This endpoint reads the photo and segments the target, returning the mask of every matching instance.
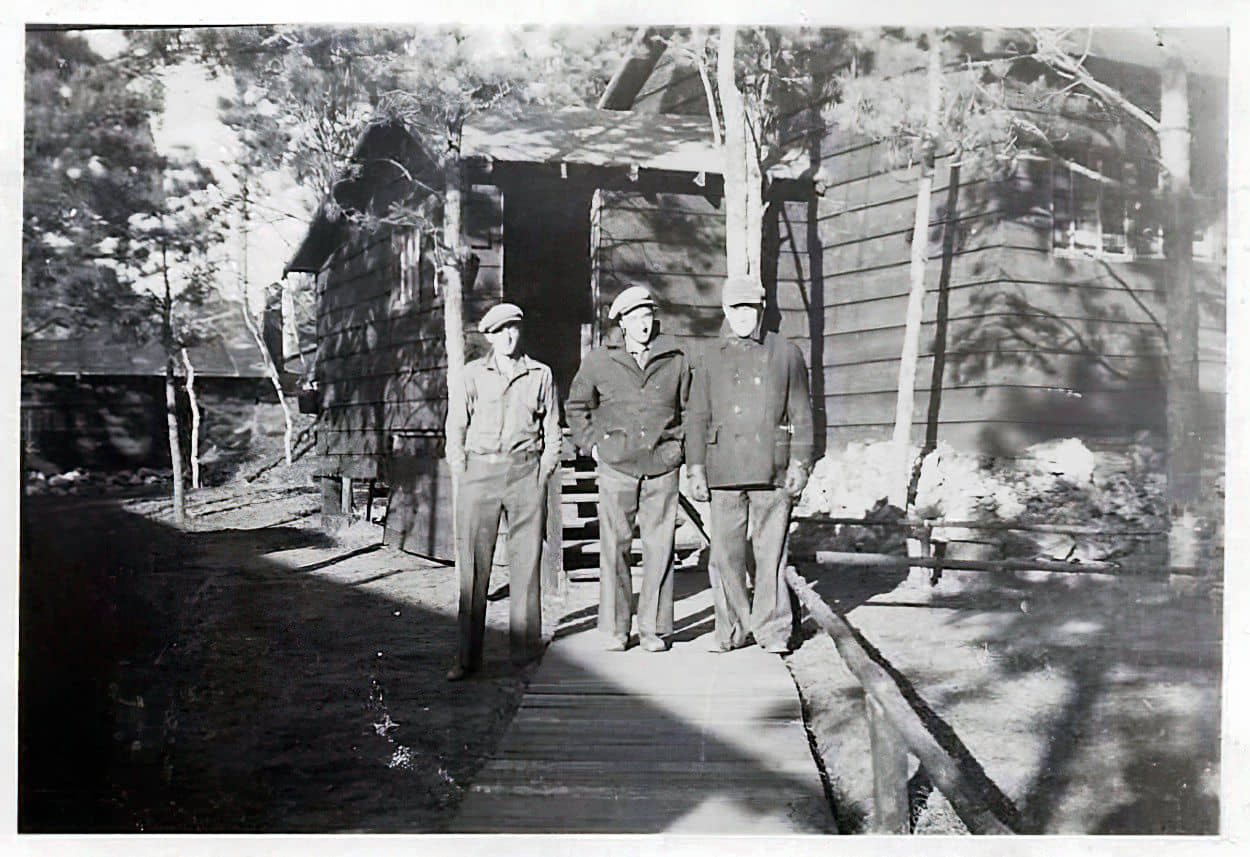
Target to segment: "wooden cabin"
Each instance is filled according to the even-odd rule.
[[[157,342],[136,346],[106,329],[60,337],[23,340],[21,363],[21,430],[24,454],[47,470],[66,471],[79,467],[100,471],[170,466],[165,397],[165,353]],[[196,373],[195,387],[202,413],[201,437],[205,447],[228,440],[236,430],[251,423],[258,402],[276,400],[260,355],[236,313],[217,320],[218,338],[187,349]],[[179,363],[178,398],[180,425],[189,433],[189,407]]]
[[[1121,444],[1146,437],[1160,444],[1165,431],[1165,311],[1155,169],[1120,130],[1090,123],[1063,158],[1021,157],[1008,172],[954,172],[949,160],[938,162],[913,436],[921,440],[938,389],[937,437],[955,446],[1001,456],[1047,438],[1077,436],[1092,444]],[[648,284],[660,300],[663,329],[693,344],[716,333],[725,267],[721,155],[713,146],[700,81],[675,57],[660,56],[610,110],[579,109],[471,119],[463,131],[464,240],[474,259],[464,287],[466,337],[470,359],[485,348],[475,324],[486,307],[506,298],[525,308],[527,351],[552,366],[562,397],[584,353],[604,336],[609,303],[628,282]],[[289,269],[315,275],[318,304],[319,451],[331,509],[343,478],[386,479],[393,491],[387,538],[417,553],[450,557],[450,485],[441,456],[446,394],[442,304],[428,247],[405,227],[349,228],[337,209],[357,210],[368,223],[413,188],[409,176],[436,190],[442,186],[433,146],[392,123],[367,131],[354,158],[357,166],[318,215]],[[884,147],[825,126],[795,139],[771,174],[763,253],[769,324],[797,341],[808,359],[821,449],[890,436],[907,297],[915,173],[889,163]],[[1224,193],[1227,145],[1226,76],[1194,74],[1190,82],[1195,189],[1207,203],[1194,251],[1201,280],[1203,425],[1216,468],[1222,457],[1224,338]],[[1132,64],[1099,58],[1100,72],[1157,91],[1158,72],[1136,56]],[[933,376],[936,355],[945,356],[938,379]]]

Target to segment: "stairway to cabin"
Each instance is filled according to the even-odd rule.
[[[598,495],[594,461],[590,457],[566,455],[561,468],[561,506],[563,521],[563,547],[565,572],[569,580],[598,580],[600,548],[597,501]],[[704,543],[689,523],[683,509],[679,509],[676,560],[679,569],[695,560]],[[641,562],[641,542],[635,530],[631,554],[632,562],[636,568]]]

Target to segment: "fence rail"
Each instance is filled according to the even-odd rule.
[[[910,820],[907,789],[908,753],[915,755],[933,783],[946,798],[972,834],[1008,835],[1016,832],[992,809],[995,799],[965,773],[959,762],[937,741],[890,674],[870,656],[847,621],[830,608],[792,565],[785,570],[786,580],[808,613],[822,630],[831,637],[841,657],[865,692],[874,779],[874,826],[878,833],[910,833]]]

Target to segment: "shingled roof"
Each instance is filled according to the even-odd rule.
[[[23,341],[21,370],[23,375],[146,376],[164,375],[165,355],[159,342],[140,345],[124,342],[110,330],[98,329],[72,337]],[[237,378],[262,378],[266,376],[263,361],[241,319],[233,322],[228,314],[215,326],[222,336],[217,340],[189,348],[189,356],[198,377]],[[183,368],[179,362],[176,368],[180,374]]]

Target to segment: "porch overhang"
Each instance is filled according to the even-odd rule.
[[[464,123],[460,152],[471,182],[487,184],[507,183],[509,177],[540,177],[586,183],[602,188],[721,196],[723,192],[724,147],[715,143],[709,118],[698,116],[636,113],[628,111],[581,108],[567,108],[556,110],[530,111],[522,115],[482,114]],[[800,154],[768,169],[776,195],[786,198],[804,198],[813,190],[807,156]]]
[[[585,187],[653,193],[679,193],[717,198],[723,195],[724,147],[715,143],[708,117],[583,108],[553,110],[531,110],[519,115],[491,112],[470,118],[462,128],[461,155],[468,183],[507,187],[515,184],[568,182]],[[371,126],[358,142],[350,165],[315,215],[304,238],[284,272],[317,273],[350,232],[344,211],[384,212],[386,204],[416,179],[424,193],[442,191],[442,179],[433,150],[400,123],[392,121]],[[770,198],[807,200],[814,191],[813,168],[802,146],[796,146],[766,170],[771,182]]]

